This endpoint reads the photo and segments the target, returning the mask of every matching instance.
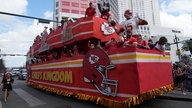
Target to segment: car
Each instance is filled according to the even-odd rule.
[[[16,73],[14,71],[10,71],[11,75],[11,77],[15,77],[16,75]]]
[[[19,74],[18,75],[18,79],[22,80],[26,80],[28,75],[27,74],[27,70],[25,69],[21,69]]]
[[[18,76],[18,75],[20,72],[20,70],[18,69],[13,69],[12,72],[16,75],[14,76]]]

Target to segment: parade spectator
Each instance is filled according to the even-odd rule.
[[[85,17],[91,17],[95,16],[96,11],[95,10],[95,9],[92,5],[92,1],[91,3],[90,1],[89,6],[86,10],[85,15]]]
[[[166,37],[162,36],[163,37],[160,37],[159,41],[158,41],[153,49],[154,50],[156,50],[162,52],[163,56],[165,56],[165,45],[167,42],[168,41]]]
[[[192,92],[192,66],[190,64],[188,67],[187,77],[186,82],[186,89],[191,92]]]
[[[6,103],[10,92],[11,90],[12,92],[12,84],[14,81],[12,77],[11,78],[11,73],[7,72],[6,72],[3,77],[1,84],[3,87],[2,86],[2,91],[4,91],[4,100]]]
[[[175,78],[175,90],[177,88],[181,88],[182,94],[185,95],[187,94],[184,92],[184,82],[183,84],[184,80],[183,74],[184,76],[184,74],[181,70],[180,66],[176,65],[174,71],[173,71]]]

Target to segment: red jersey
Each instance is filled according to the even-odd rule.
[[[93,7],[88,7],[86,10],[85,15],[87,15],[89,17],[93,17],[94,16],[96,12],[95,13],[95,8]]]
[[[104,19],[109,20],[107,19],[111,16],[109,12],[108,14],[104,15],[102,13],[100,17]]]
[[[73,55],[74,56],[79,56],[79,50],[74,50]]]
[[[143,46],[147,46],[147,42],[144,40],[140,41],[137,41],[137,43]]]
[[[131,43],[137,42],[137,39],[134,37],[132,37],[126,41],[128,41],[128,44],[133,44]]]
[[[117,49],[118,48],[117,43],[110,43],[108,46],[107,44],[108,50]]]

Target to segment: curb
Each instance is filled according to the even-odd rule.
[[[156,96],[156,99],[161,99],[172,100],[181,101],[185,101],[192,102],[192,98],[188,98],[186,97],[187,98],[182,97],[178,97],[168,96]]]

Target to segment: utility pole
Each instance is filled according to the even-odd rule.
[[[175,33],[175,37],[174,40],[173,40],[176,45],[177,48],[176,53],[178,56],[179,62],[181,58],[180,53],[181,55],[180,50],[178,45],[179,43],[179,39],[176,35],[176,33],[180,33],[180,31],[173,30],[171,31]]]

